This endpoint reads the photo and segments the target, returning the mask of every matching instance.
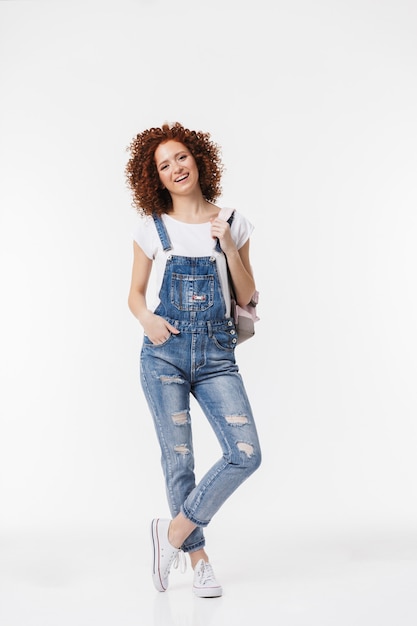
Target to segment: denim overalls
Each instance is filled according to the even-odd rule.
[[[141,353],[141,383],[152,415],[162,454],[161,459],[172,518],[180,512],[199,527],[185,540],[182,550],[189,552],[202,548],[205,544],[203,529],[225,501],[247,477],[260,466],[261,454],[256,428],[250,405],[234,355],[236,334],[233,321],[225,316],[226,309],[216,264],[223,255],[218,242],[211,257],[192,257],[178,256],[168,253],[172,248],[164,222],[154,215],[155,224],[164,250],[168,254],[160,294],[160,302],[155,311],[181,332],[177,335],[173,334],[162,344],[154,345],[145,335]],[[190,411],[190,393],[194,396],[211,424],[222,450],[222,456],[208,471],[196,486]]]

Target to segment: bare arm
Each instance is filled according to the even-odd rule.
[[[212,221],[212,236],[219,238],[221,247],[226,256],[232,278],[238,304],[245,307],[250,301],[256,288],[251,266],[250,262],[249,251],[250,244],[249,240],[238,250],[231,236],[230,227],[226,221],[217,218]]]
[[[138,244],[134,241],[133,248],[133,262],[131,282],[128,299],[128,305],[131,312],[138,320],[142,326],[145,333],[154,344],[162,343],[168,339],[170,333],[178,334],[178,330],[167,322],[164,318],[155,314],[147,308],[146,294],[152,267],[152,260],[148,258]]]

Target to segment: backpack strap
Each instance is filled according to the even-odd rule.
[[[228,222],[230,227],[231,227],[234,217],[235,210],[234,209],[226,208],[221,208],[221,209],[218,215],[218,218],[224,220]],[[219,240],[217,238],[217,244],[216,242],[215,250],[218,252],[222,252]]]

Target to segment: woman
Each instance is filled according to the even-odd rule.
[[[249,237],[254,227],[235,210],[232,220],[226,221],[219,216],[220,208],[213,203],[221,193],[222,166],[219,147],[211,140],[209,133],[189,130],[177,123],[142,131],[132,140],[126,171],[127,182],[133,194],[133,203],[141,217],[134,236],[134,256],[128,304],[144,331],[141,359],[141,384],[151,412],[161,450],[167,497],[172,519],[153,519],[151,526],[153,545],[153,582],[158,591],[166,591],[171,567],[178,564],[180,551],[188,552],[194,572],[193,591],[199,597],[222,596],[222,588],[215,578],[205,547],[204,529],[221,506],[243,481],[260,466],[261,454],[257,433],[250,405],[235,359],[236,331],[230,312],[230,295],[227,276],[228,263],[238,302],[244,306],[250,301],[255,287],[249,256]],[[218,438],[223,455],[196,484],[190,412],[190,393],[196,398]],[[147,289],[153,263],[156,271],[157,295],[155,305],[149,308],[147,302]]]

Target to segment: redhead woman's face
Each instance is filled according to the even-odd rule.
[[[161,182],[168,191],[173,195],[184,195],[194,190],[198,183],[199,175],[197,166],[193,156],[185,145],[180,142],[173,140],[168,140],[157,147],[154,157],[157,169]]]

